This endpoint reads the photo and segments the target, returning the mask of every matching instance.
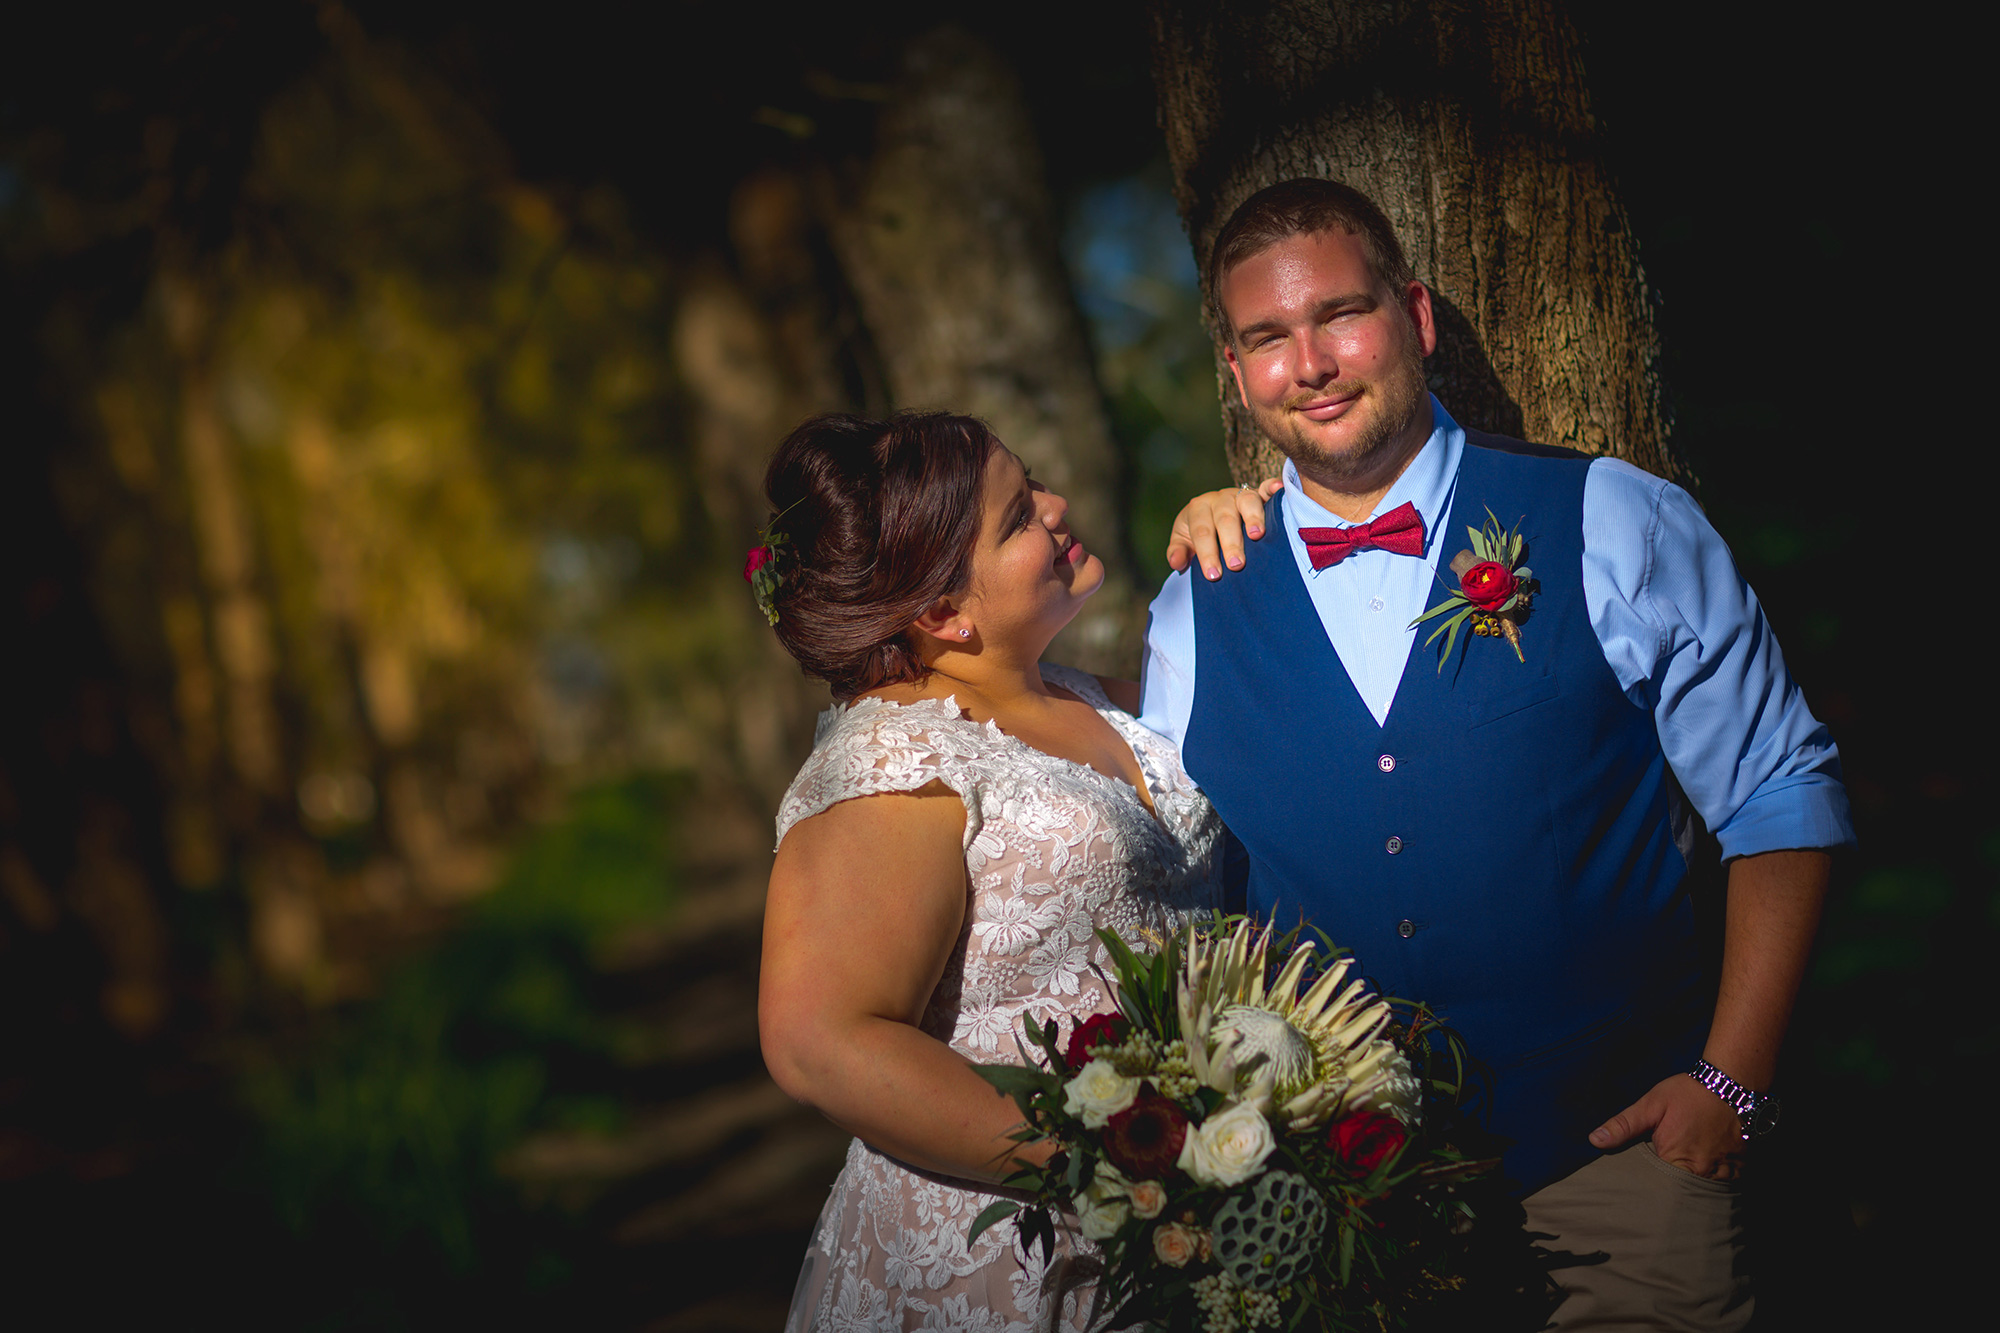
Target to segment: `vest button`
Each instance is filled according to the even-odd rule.
[[[1391,835],[1386,841],[1385,848],[1388,854],[1394,855],[1399,853],[1403,848],[1403,840],[1398,836]]]
[[[1377,759],[1377,768],[1384,773],[1393,772],[1396,766],[1396,761],[1393,755],[1383,754]]]
[[[1416,925],[1411,919],[1404,919],[1397,925],[1397,933],[1404,939],[1412,938],[1416,931]]]

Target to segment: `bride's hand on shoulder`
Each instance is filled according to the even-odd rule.
[[[1242,569],[1245,533],[1253,540],[1262,538],[1266,501],[1284,486],[1280,478],[1268,478],[1254,488],[1245,486],[1212,491],[1193,497],[1175,518],[1167,551],[1168,564],[1176,571],[1185,570],[1192,558],[1210,581],[1221,577],[1223,563],[1230,569]]]

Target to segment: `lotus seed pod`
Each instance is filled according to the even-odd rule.
[[[1225,1202],[1216,1215],[1212,1229],[1214,1257],[1227,1274],[1242,1286],[1267,1291],[1289,1284],[1309,1270],[1327,1214],[1322,1199],[1303,1175],[1273,1170],[1258,1178],[1247,1190]]]

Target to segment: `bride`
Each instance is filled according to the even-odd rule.
[[[1019,1113],[970,1067],[1021,1059],[1013,1037],[1024,1015],[1068,1027],[1116,1005],[1094,965],[1110,970],[1095,928],[1109,928],[1136,945],[1176,928],[1218,895],[1220,824],[1166,742],[1136,725],[1137,686],[1039,662],[1043,649],[1105,579],[1103,565],[1066,526],[1066,506],[977,420],[935,412],[874,421],[831,415],[807,421],[778,447],[765,483],[777,519],[751,562],[759,597],[787,650],[840,701],[820,719],[815,746],[780,807],[762,958],[759,1023],[766,1063],[781,1088],[857,1135],[810,1245],[792,1304],[789,1330],[1082,1330],[1090,1308],[1095,1257],[1087,1242],[1064,1235],[1054,1265],[1020,1258],[1011,1221],[965,1238],[1015,1158],[1044,1159],[1049,1146],[1013,1143]]]

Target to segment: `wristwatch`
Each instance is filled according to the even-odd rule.
[[[1704,1059],[1699,1059],[1689,1075],[1736,1111],[1742,1127],[1742,1139],[1746,1141],[1770,1132],[1778,1123],[1780,1108],[1779,1100],[1772,1094],[1754,1091],[1743,1086]]]

